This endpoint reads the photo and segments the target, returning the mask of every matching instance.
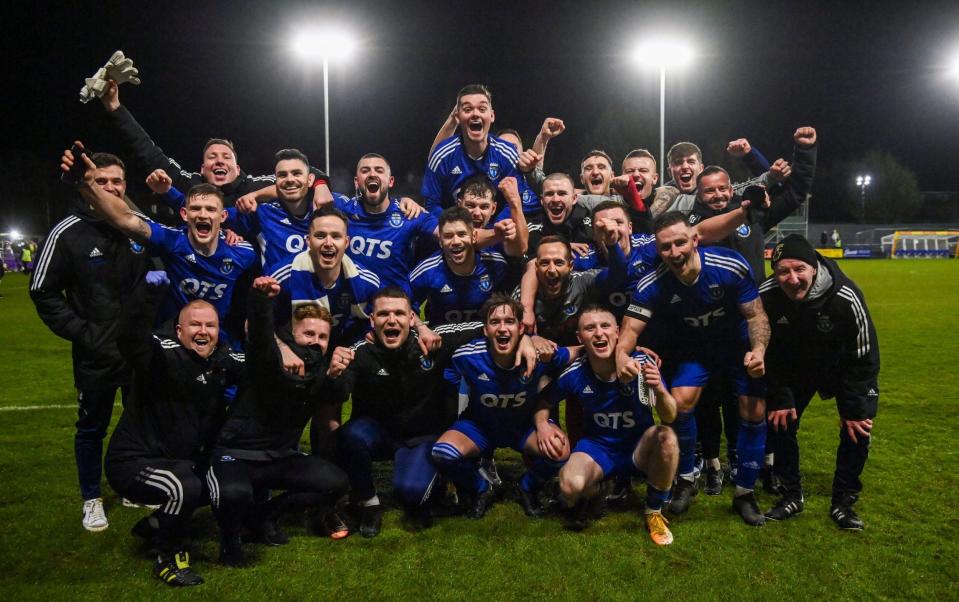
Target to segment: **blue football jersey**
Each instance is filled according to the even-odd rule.
[[[511,176],[516,178],[523,205],[524,213],[540,210],[539,199],[526,183],[524,175],[517,169],[518,151],[512,144],[490,135],[486,152],[478,159],[473,159],[465,152],[459,132],[438,144],[429,157],[428,164],[423,179],[421,193],[426,202],[426,208],[437,218],[442,210],[455,204],[459,189],[465,181],[476,175],[486,175],[495,188],[502,179]]]
[[[627,276],[623,289],[611,292],[606,302],[613,310],[617,319],[621,319],[631,294],[639,281],[655,264],[658,258],[654,236],[645,234],[633,234],[630,238],[630,253],[627,259]],[[579,271],[608,267],[608,261],[605,255],[596,249],[595,243],[591,243],[586,257],[574,254],[573,269]]]
[[[459,322],[474,321],[477,317],[477,312],[494,291],[498,290],[508,272],[508,262],[502,254],[488,250],[484,250],[476,255],[476,266],[470,275],[462,276],[456,274],[446,265],[441,250],[419,263],[409,274],[415,312],[423,302],[427,302],[426,315],[431,325]]]
[[[613,447],[634,447],[647,428],[654,424],[651,408],[640,401],[638,388],[635,380],[623,384],[615,378],[611,381],[600,380],[592,370],[587,357],[583,356],[571,363],[541,394],[553,405],[564,399],[578,401],[583,413],[583,436]],[[636,352],[631,356],[644,364],[650,360],[644,353]]]
[[[204,299],[214,306],[222,320],[228,313],[236,281],[257,261],[256,252],[248,242],[241,242],[232,246],[227,244],[221,235],[214,254],[206,257],[194,249],[189,240],[185,227],[174,228],[147,221],[151,234],[147,243],[151,250],[162,258],[171,284],[158,316],[160,322],[176,315],[183,306],[195,299]]]
[[[241,213],[235,208],[228,208],[226,225],[250,241],[256,241],[260,254],[262,264],[268,273],[274,267],[288,263],[299,253],[307,249],[306,237],[312,217],[312,211],[308,211],[303,217],[294,217],[279,200],[258,204],[255,213]]]
[[[488,350],[486,338],[481,338],[464,345],[454,352],[450,365],[444,372],[445,378],[455,387],[463,386],[460,390],[465,392],[469,400],[461,417],[472,420],[494,433],[517,433],[532,426],[531,420],[539,398],[539,384],[541,377],[555,374],[569,362],[569,351],[565,348],[558,348],[548,363],[538,362],[531,377],[524,376],[525,366],[508,369],[499,367]]]
[[[398,286],[410,293],[408,274],[414,264],[414,243],[419,236],[432,238],[437,227],[437,219],[427,211],[412,220],[402,213],[398,199],[391,199],[389,206],[383,213],[373,214],[368,212],[359,198],[348,198],[343,195],[334,194],[334,205],[346,214],[349,220],[348,230],[349,238],[348,254],[355,262],[360,263],[379,277],[382,286]]]
[[[290,318],[292,310],[300,305],[314,303],[327,308],[333,316],[333,327],[331,333],[331,344],[350,344],[366,332],[369,320],[369,300],[380,287],[380,282],[376,274],[355,263],[348,257],[344,256],[339,277],[331,287],[325,287],[315,275],[313,262],[309,251],[304,251],[296,256],[290,263],[280,267],[270,275],[281,284],[281,294],[275,303],[275,317],[280,324]]]
[[[682,326],[677,333],[685,349],[691,351],[704,348],[724,348],[731,341],[741,341],[747,339],[747,325],[738,306],[758,298],[758,292],[747,261],[735,251],[721,247],[699,247],[697,251],[700,257],[702,269],[696,281],[690,285],[684,284],[662,263],[640,280],[625,314],[647,322],[656,312],[677,318]]]

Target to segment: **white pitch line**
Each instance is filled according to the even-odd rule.
[[[43,405],[21,406],[4,406],[0,407],[0,412],[9,411],[31,411],[36,410],[59,409],[75,409],[79,406],[76,404],[54,404],[52,405]],[[114,403],[115,407],[122,405],[119,403]]]

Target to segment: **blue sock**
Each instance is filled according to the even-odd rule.
[[[533,459],[529,468],[523,475],[519,481],[519,485],[525,492],[530,493],[537,491],[544,482],[554,477],[565,462],[561,461],[556,461],[546,458],[538,457]]]
[[[736,485],[748,489],[753,489],[764,462],[765,446],[767,427],[765,421],[753,422],[745,420],[740,420],[737,442],[738,468],[734,481]]]
[[[483,493],[488,487],[488,482],[478,473],[476,460],[464,458],[456,447],[448,443],[437,443],[432,446],[431,455],[434,464],[438,470],[450,478],[457,488],[465,492],[474,492]]]
[[[687,475],[694,473],[695,463],[695,447],[697,439],[697,426],[695,416],[693,412],[679,412],[676,419],[672,425],[676,433],[678,440],[680,455],[678,470],[678,475]]]
[[[668,500],[670,496],[669,490],[661,490],[655,487],[651,484],[647,483],[646,500],[646,509],[650,511],[661,511],[662,507]]]

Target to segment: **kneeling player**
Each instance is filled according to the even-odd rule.
[[[439,439],[432,449],[432,457],[439,470],[449,476],[459,491],[473,497],[473,504],[468,513],[471,518],[482,518],[492,504],[494,492],[490,483],[479,474],[477,460],[491,449],[508,447],[534,458],[519,483],[519,497],[527,516],[541,516],[544,510],[536,494],[543,482],[555,475],[559,467],[569,456],[568,439],[558,425],[549,420],[550,407],[544,403],[537,403],[542,380],[549,371],[557,372],[570,361],[570,349],[558,348],[545,363],[539,361],[529,377],[514,367],[522,330],[522,307],[519,302],[496,293],[483,306],[485,339],[477,339],[455,351],[446,376],[456,391],[462,385],[467,389],[468,403],[461,416]]]
[[[545,399],[553,403],[563,399],[582,408],[583,438],[579,440],[559,475],[560,490],[563,500],[571,511],[572,527],[584,529],[590,499],[600,499],[598,485],[604,480],[619,476],[645,475],[647,482],[645,520],[653,541],[661,546],[672,543],[673,537],[661,512],[677,468],[679,451],[676,436],[669,427],[655,425],[649,404],[653,402],[662,423],[669,424],[676,418],[676,403],[663,383],[656,362],[639,351],[630,355],[643,378],[624,384],[617,381],[615,350],[620,330],[612,312],[602,306],[589,305],[579,315],[577,334],[586,354],[572,363],[543,393]]]
[[[280,284],[272,277],[262,276],[254,281],[248,305],[248,386],[243,387],[217,439],[206,476],[211,502],[221,533],[221,563],[233,566],[246,564],[240,537],[244,522],[253,523],[262,540],[269,545],[282,545],[289,541],[275,522],[281,513],[330,505],[347,492],[347,475],[330,462],[316,455],[303,455],[298,449],[301,436],[306,425],[322,403],[332,401],[332,382],[327,376],[327,362],[324,357],[329,341],[332,318],[326,309],[314,304],[301,305],[294,310],[291,326],[275,333],[304,363],[304,376],[285,370],[274,334],[273,300],[280,292]],[[254,504],[254,490],[281,489],[284,493],[260,504]]]
[[[152,287],[144,303],[130,303],[124,310],[118,344],[134,370],[131,394],[108,446],[105,464],[106,477],[117,494],[136,503],[160,506],[157,511],[137,523],[133,532],[155,541],[158,553],[154,569],[155,576],[169,585],[186,586],[202,584],[204,579],[191,570],[186,544],[189,537],[189,521],[194,510],[206,503],[207,495],[201,475],[205,462],[204,451],[209,434],[216,432],[225,409],[224,389],[242,378],[244,358],[219,341],[219,318],[213,306],[206,301],[194,300],[179,311],[175,339],[168,339],[160,331],[153,335],[151,328],[163,290]]]

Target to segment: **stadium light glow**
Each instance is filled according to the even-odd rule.
[[[947,63],[947,76],[952,78],[959,79],[959,46],[957,46],[952,51]]]
[[[856,178],[856,184],[860,190],[861,212],[861,218],[864,223],[865,221],[865,206],[866,188],[870,186],[872,181],[872,176],[867,174],[863,175],[858,175]]]
[[[322,29],[309,29],[301,31],[292,38],[291,49],[301,60],[310,63],[322,62],[323,79],[324,133],[325,167],[327,175],[330,176],[329,91],[328,75],[330,59],[340,61],[352,56],[356,48],[356,39],[345,30],[338,28],[326,28]]]
[[[682,36],[672,36],[656,37],[645,40],[635,47],[632,53],[632,61],[642,67],[658,68],[660,75],[660,184],[664,183],[666,162],[665,151],[665,102],[666,76],[667,70],[673,70],[685,67],[693,60],[695,53],[692,47],[681,42]]]
[[[22,236],[18,230],[15,229],[11,230],[10,235],[12,240],[19,240],[23,237]]]

